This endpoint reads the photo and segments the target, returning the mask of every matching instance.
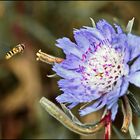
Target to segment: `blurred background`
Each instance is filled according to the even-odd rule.
[[[84,137],[70,131],[47,113],[39,104],[39,100],[43,95],[55,103],[55,97],[60,94],[60,92],[57,86],[57,82],[60,78],[49,78],[45,75],[55,73],[51,70],[51,66],[42,62],[36,61],[36,52],[40,49],[44,52],[60,57],[64,57],[63,52],[55,46],[55,40],[64,36],[68,37],[73,40],[73,28],[79,28],[83,26],[92,26],[89,18],[91,17],[96,21],[102,18],[106,19],[111,23],[115,22],[121,24],[124,29],[128,21],[135,17],[135,22],[133,28],[133,32],[140,35],[140,20],[139,16],[140,10],[140,1],[66,1],[0,1],[0,60],[1,58],[0,67],[0,139],[23,139],[27,138],[40,139],[67,139],[102,138],[104,137],[104,130],[91,137]],[[112,138],[130,138],[129,134],[122,134],[120,130],[123,118],[121,110],[120,109],[113,126],[112,134]],[[8,50],[20,43],[24,43],[26,47],[24,52],[6,61],[3,59]],[[98,111],[97,113],[91,114],[85,117],[79,119],[83,122],[89,122],[96,121],[101,116],[101,112]],[[133,119],[135,128],[137,135],[140,130],[140,120],[134,114]],[[140,91],[138,88],[131,86],[130,89],[134,92],[136,97],[140,101],[139,93]]]

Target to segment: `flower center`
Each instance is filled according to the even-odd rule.
[[[110,46],[103,44],[105,45],[100,46],[100,44],[93,53],[89,47],[89,50],[84,54],[83,55],[83,59],[84,65],[82,66],[78,66],[80,67],[83,79],[82,80],[82,85],[83,83],[86,87],[87,85],[95,89],[97,89],[102,92],[107,92],[111,91],[117,80],[123,75],[124,75],[123,55],[119,52],[118,52],[113,48]]]

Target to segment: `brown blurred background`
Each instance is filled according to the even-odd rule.
[[[140,1],[66,1],[0,1],[0,76],[0,139],[23,139],[27,138],[40,139],[65,139],[69,138],[73,139],[80,138],[85,138],[87,137],[80,136],[70,131],[47,113],[39,104],[39,100],[43,95],[55,103],[56,103],[55,98],[60,92],[57,86],[58,78],[47,78],[46,74],[51,74],[55,73],[51,70],[51,66],[41,62],[36,61],[36,53],[39,49],[50,54],[60,57],[64,57],[63,52],[55,46],[55,40],[64,36],[73,39],[73,28],[79,28],[86,25],[91,27],[91,22],[89,18],[90,16],[96,21],[103,18],[113,23],[113,22],[120,23],[124,29],[128,21],[135,17],[135,21],[133,29],[133,32],[140,35],[140,19],[139,15],[140,11]],[[18,55],[7,61],[3,61],[6,52],[19,43],[24,43],[26,46],[24,53]],[[129,134],[122,134],[120,131],[122,120],[122,114],[120,109],[113,127],[112,138],[129,138]],[[80,119],[84,122],[94,121],[100,117],[100,111]],[[134,115],[134,122],[136,133],[140,132],[140,120]],[[103,138],[103,131],[91,137],[86,138]],[[134,87],[130,87],[135,93],[140,102],[139,94],[137,94],[140,90]]]

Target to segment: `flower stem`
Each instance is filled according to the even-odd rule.
[[[105,140],[110,140],[111,136],[111,112],[109,110],[108,113],[105,117],[106,124],[105,125]]]

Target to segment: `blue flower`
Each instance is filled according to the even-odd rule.
[[[84,27],[80,29],[74,29],[74,36],[75,42],[73,42],[68,38],[65,37],[57,40],[57,44],[56,45],[60,48],[62,48],[66,56],[65,60],[58,64],[57,62],[53,67],[53,69],[62,79],[58,81],[58,85],[63,92],[64,93],[60,95],[55,99],[60,103],[65,103],[69,104],[70,109],[74,107],[80,103],[93,103],[83,109],[79,109],[79,115],[83,116],[96,111],[104,107],[111,111],[112,116],[111,117],[114,121],[118,108],[118,101],[120,97],[126,94],[130,82],[140,88],[140,37],[137,36],[130,33],[124,33],[119,25],[114,24],[114,27],[104,20],[100,20],[96,25],[96,27]],[[129,63],[134,61],[131,65]]]

